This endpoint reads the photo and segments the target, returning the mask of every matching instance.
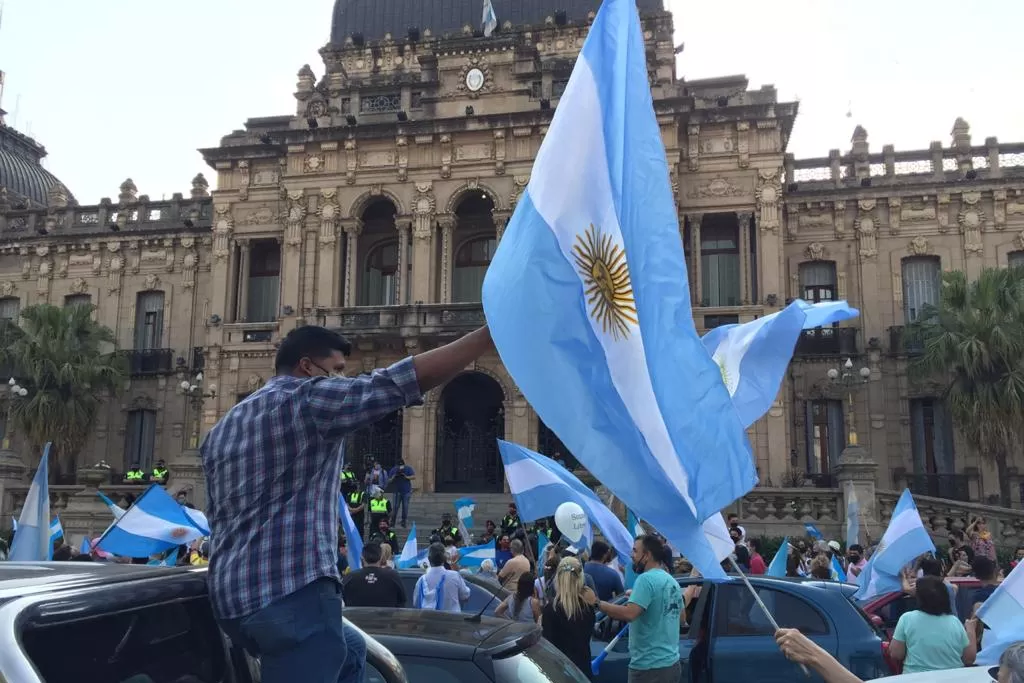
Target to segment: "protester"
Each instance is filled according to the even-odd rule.
[[[731,513],[727,517],[727,524],[730,531],[735,530],[739,533],[738,543],[742,544],[746,544],[747,539],[746,535],[746,531],[744,527],[740,525],[738,515]]]
[[[372,465],[367,472],[365,476],[364,483],[367,489],[375,486],[382,491],[387,488],[388,478],[388,474],[384,471],[380,462],[371,458]]]
[[[752,575],[764,575],[767,570],[767,566],[763,558],[760,553],[761,547],[761,541],[755,538],[751,538],[746,542],[750,552],[749,565],[749,573]]]
[[[398,464],[387,473],[387,479],[394,481],[394,507],[392,524],[398,523],[398,514],[401,509],[401,519],[400,523],[402,528],[407,527],[407,520],[412,491],[412,481],[415,477],[415,472],[412,467],[408,466],[403,459],[399,459]]]
[[[995,562],[997,558],[995,546],[991,534],[987,528],[987,523],[985,517],[977,517],[968,526],[966,530],[967,535],[970,540],[970,545],[976,557],[984,556]]]
[[[369,543],[363,546],[362,555],[363,567],[348,574],[343,581],[343,593],[346,607],[379,607],[404,608],[407,603],[407,596],[401,579],[397,572],[385,565],[381,550],[384,546]]]
[[[515,592],[504,599],[495,610],[495,616],[499,618],[503,617],[509,620],[527,623],[535,623],[540,620],[542,611],[541,601],[534,594],[534,585],[536,577],[532,572],[527,572],[519,576]]]
[[[896,661],[904,661],[904,673],[916,673],[948,669],[973,665],[977,653],[976,630],[976,620],[970,620],[964,625],[953,613],[948,592],[940,577],[926,576],[917,580],[916,595],[918,609],[903,614],[899,619],[888,651],[891,658]]]
[[[504,565],[499,572],[498,577],[503,586],[516,586],[519,578],[524,573],[531,571],[530,561],[524,554],[524,545],[521,540],[517,539],[510,542],[509,546],[512,557]]]
[[[868,562],[864,556],[864,550],[862,546],[858,544],[852,544],[847,550],[847,574],[851,577],[855,577],[859,576],[861,572]]]
[[[379,546],[381,553],[381,558],[379,564],[382,567],[389,567],[394,569],[394,553],[392,547],[389,543],[382,543],[377,545]]]
[[[592,579],[595,586],[597,595],[600,599],[610,601],[617,595],[621,594],[625,591],[622,574],[608,565],[616,559],[615,551],[602,541],[595,541],[591,547],[591,559],[584,566],[584,573]]]
[[[590,642],[595,623],[595,611],[591,603],[599,599],[592,590],[584,586],[582,565],[574,558],[565,558],[555,565],[550,575],[554,579],[550,582],[558,586],[552,599],[547,602],[543,609],[542,623],[543,637],[558,649],[581,670],[588,679],[592,679]]]
[[[480,539],[480,544],[485,544],[496,539],[496,526],[493,520],[486,520],[485,525],[485,532]]]
[[[495,558],[498,570],[500,571],[509,560],[511,560],[512,556],[510,548],[511,542],[510,537],[506,535],[503,535],[498,538],[496,545],[496,553]]]
[[[668,571],[665,563],[667,552],[663,540],[651,535],[637,537],[632,552],[633,570],[638,575],[626,605],[618,605],[595,599],[591,602],[595,610],[603,612],[613,619],[629,623],[631,632],[629,640],[630,661],[628,679],[630,683],[677,683],[682,675],[679,657],[679,630],[682,622],[683,600],[679,584]]]
[[[445,547],[438,543],[433,543],[428,550],[429,567],[423,575],[418,578],[414,591],[413,606],[421,609],[460,613],[462,604],[470,598],[470,591],[459,572],[445,569]]]
[[[982,585],[973,589],[970,598],[971,603],[980,602],[985,602],[992,594],[1000,584],[999,572],[999,568],[996,563],[987,556],[982,555],[975,557],[971,565],[973,575],[980,581]]]
[[[490,559],[484,559],[481,563],[477,577],[482,580],[492,584],[495,586],[501,586],[497,576],[497,570],[494,562]]]
[[[343,626],[340,578],[338,572],[338,492],[342,460],[341,446],[346,436],[406,406],[420,404],[423,393],[445,383],[493,347],[488,329],[482,328],[447,345],[401,361],[384,370],[349,378],[343,375],[351,344],[334,332],[313,325],[293,329],[280,342],[275,361],[276,376],[230,411],[213,427],[200,447],[207,485],[209,520],[213,536],[208,586],[214,613],[227,636],[260,659],[264,683],[345,683],[363,678],[365,647],[358,649],[361,639]]]

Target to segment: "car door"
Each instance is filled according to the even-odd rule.
[[[712,625],[708,665],[711,683],[726,683],[743,680],[755,680],[759,683],[789,683],[807,680],[798,665],[790,662],[782,655],[774,640],[774,629],[745,585],[735,582],[716,585],[714,591]],[[754,587],[781,628],[797,628],[831,654],[838,650],[838,640],[832,620],[812,602],[793,591],[763,586]],[[809,680],[820,681],[820,677],[813,674]]]

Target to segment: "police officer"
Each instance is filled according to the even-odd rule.
[[[131,484],[140,484],[144,482],[145,475],[138,463],[134,463],[124,476],[124,482]]]
[[[502,519],[500,524],[503,535],[512,536],[516,530],[523,526],[519,517],[516,503],[509,503],[508,512]]]
[[[396,533],[390,529],[390,524],[388,518],[383,518],[379,520],[377,529],[370,535],[370,542],[378,544],[387,544],[391,546],[393,555],[397,556],[400,552],[398,544],[398,539]]]
[[[340,483],[343,490],[345,489],[346,485],[356,484],[357,482],[355,474],[350,463],[346,461],[340,474]]]
[[[354,476],[349,479],[342,479],[342,491],[355,527],[358,531],[360,538],[364,536],[366,500],[366,493],[359,488],[358,480]]]
[[[458,528],[451,522],[451,513],[443,513],[440,526],[432,531],[431,536],[435,535],[442,539],[451,538],[455,546],[461,546],[464,541]]]
[[[384,497],[384,491],[378,486],[370,486],[371,496],[369,503],[370,515],[370,530],[378,530],[380,519],[390,519],[392,507],[391,502]]]
[[[162,460],[158,460],[152,471],[150,479],[154,483],[162,485],[166,484],[169,474],[164,461]]]

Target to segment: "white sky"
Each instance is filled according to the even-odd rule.
[[[85,205],[117,194],[121,181],[132,176],[141,192],[155,199],[177,192],[188,193],[192,176],[201,171],[213,177],[195,149],[210,146],[250,117],[293,113],[296,71],[308,62],[319,77],[324,71],[317,50],[328,40],[333,0],[10,0],[6,0],[0,37],[0,68],[8,74],[2,106],[9,112],[7,122],[39,140],[50,153],[45,163]],[[865,125],[873,151],[890,142],[900,149],[924,148],[934,139],[948,146],[953,119],[961,115],[970,123],[975,145],[994,135],[1007,142],[1024,140],[1024,93],[1019,80],[1024,3],[1019,0],[765,0],[666,1],[675,14],[676,41],[687,45],[679,60],[679,74],[688,79],[746,73],[753,88],[774,83],[782,100],[799,99],[802,105],[789,150],[799,157],[826,156],[831,147],[846,150],[855,124]]]

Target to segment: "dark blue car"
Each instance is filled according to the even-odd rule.
[[[683,670],[683,681],[689,683],[716,683],[728,681],[756,681],[760,683],[793,683],[797,681],[822,680],[814,674],[809,680],[797,666],[784,658],[774,641],[773,628],[744,584],[735,576],[723,583],[706,582],[699,578],[678,577],[681,587],[700,586],[699,596],[686,606],[687,624],[681,625],[679,647]],[[884,660],[882,639],[868,617],[850,600],[857,587],[842,583],[754,577],[749,579],[781,628],[798,628],[864,681],[892,673]],[[622,639],[608,656],[595,680],[609,683],[626,680],[629,660],[628,636]],[[592,644],[592,653],[595,658],[621,629],[621,622],[600,617]],[[625,603],[625,596],[616,601]]]

